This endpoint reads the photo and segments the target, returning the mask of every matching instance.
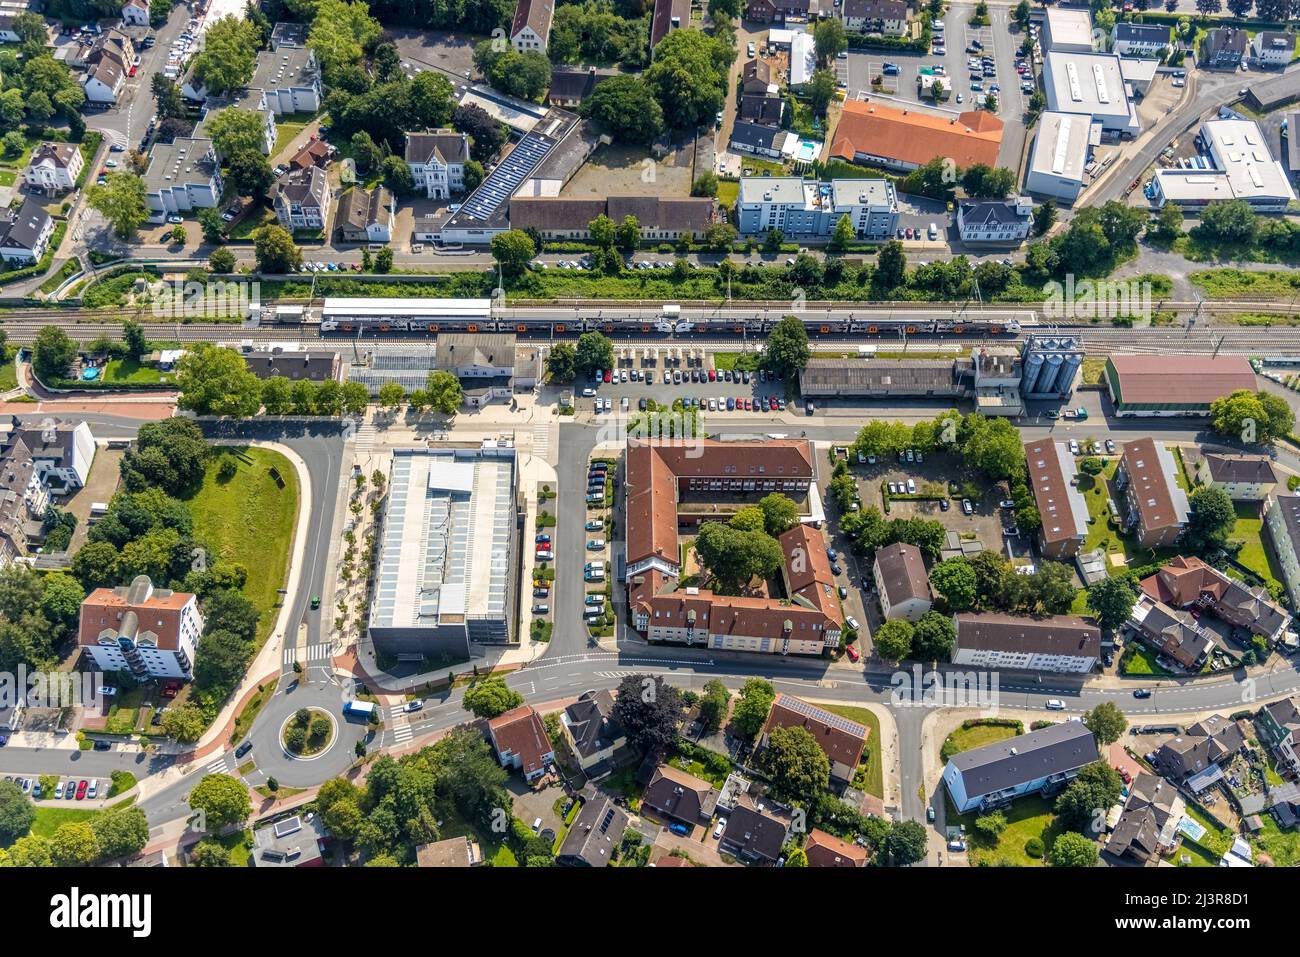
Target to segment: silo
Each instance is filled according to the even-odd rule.
[[[1043,365],[1043,354],[1036,350],[1027,350],[1024,359],[1022,382],[1022,393],[1027,394],[1035,394],[1037,390],[1034,387]]]
[[[1064,355],[1062,370],[1055,385],[1056,392],[1062,395],[1070,395],[1075,379],[1082,362],[1082,355],[1076,352]]]
[[[1045,356],[1045,364],[1036,384],[1036,394],[1052,394],[1055,390],[1055,384],[1064,361],[1062,355],[1058,353],[1053,353]]]

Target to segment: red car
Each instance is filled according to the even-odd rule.
[[[716,381],[717,376],[716,371],[713,367],[708,370],[708,378],[710,382]]]
[[[88,781],[83,779],[78,783],[76,793],[76,800],[82,800],[85,798],[88,787]]]
[[[611,383],[611,371],[606,369],[603,373],[603,382],[607,384]]]
[[[846,645],[846,653],[852,662],[856,662],[860,659],[860,655],[853,645]]]

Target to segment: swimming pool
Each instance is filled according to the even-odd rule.
[[[88,368],[82,371],[80,378],[84,381],[93,381],[99,378],[101,370],[98,368]]]

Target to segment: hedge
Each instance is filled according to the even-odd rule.
[[[925,54],[930,53],[931,28],[927,19],[921,34],[917,39],[911,39],[864,34],[856,32],[847,32],[846,37],[849,50],[881,50]]]

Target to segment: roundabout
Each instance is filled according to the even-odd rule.
[[[322,665],[305,668],[302,674],[287,673],[281,676],[275,692],[254,725],[249,738],[253,745],[250,756],[259,771],[287,787],[309,787],[345,772],[357,758],[356,744],[369,739],[371,732],[366,724],[344,718],[340,710],[349,696],[350,681]]]
[[[283,750],[290,758],[298,760],[314,760],[325,756],[336,741],[337,722],[331,714],[319,708],[310,706],[301,708],[283,722],[280,729],[280,742]]]

